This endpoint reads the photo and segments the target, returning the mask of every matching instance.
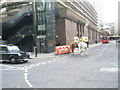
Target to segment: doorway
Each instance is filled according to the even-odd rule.
[[[43,53],[45,50],[46,45],[45,40],[45,38],[39,38],[40,47],[39,45],[40,50],[39,48],[40,53]]]

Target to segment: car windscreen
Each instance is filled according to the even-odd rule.
[[[20,52],[20,48],[19,50],[18,46],[8,46],[8,50],[11,52]]]

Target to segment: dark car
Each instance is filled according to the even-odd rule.
[[[120,43],[120,40],[116,41],[119,43]]]
[[[21,50],[17,47],[19,46],[14,46],[4,45],[0,45],[0,59],[2,59],[2,61],[10,61],[12,63],[17,63],[22,61],[23,62],[27,62],[28,60],[28,56],[29,56],[26,52],[22,51],[19,51]]]

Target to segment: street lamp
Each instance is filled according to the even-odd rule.
[[[36,34],[32,34],[32,35],[34,42],[34,49],[35,57],[37,57],[37,52],[36,41]]]
[[[36,45],[37,41],[37,33],[36,28],[37,30],[36,26],[37,28],[37,20],[36,22],[37,18],[36,16],[37,16],[36,12],[37,14],[36,9],[36,2],[35,1],[37,0],[33,0],[33,9],[34,15],[33,13],[34,19],[34,32],[36,33],[32,34],[34,38],[33,37],[34,41],[34,49],[35,57],[37,57],[37,43]]]

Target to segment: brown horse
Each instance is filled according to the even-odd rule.
[[[79,53],[82,57],[83,55],[84,50],[85,52],[87,57],[87,44],[85,42],[81,41],[79,43],[75,42],[72,42],[70,46],[71,52],[74,56],[74,49],[77,48],[78,48],[78,55]]]
[[[70,48],[73,55],[74,55],[74,49],[77,48],[78,48],[78,43],[77,42],[73,42],[70,44]]]

